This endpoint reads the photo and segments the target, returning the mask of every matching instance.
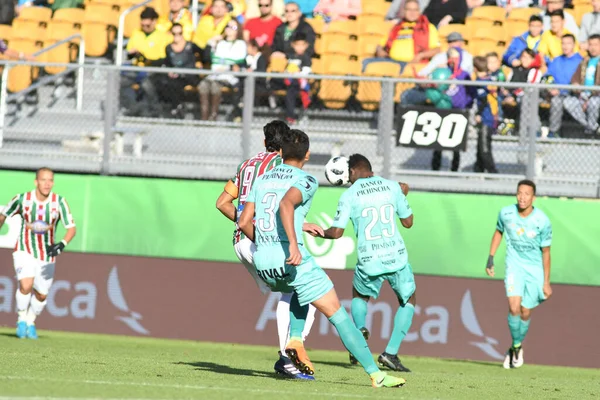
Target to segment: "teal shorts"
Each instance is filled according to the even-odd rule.
[[[370,276],[364,273],[362,269],[356,267],[353,280],[353,286],[359,294],[376,299],[379,295],[383,282],[388,281],[393,290],[402,304],[406,304],[415,291],[416,286],[411,266],[408,264],[402,269],[392,273],[374,276]]]
[[[524,270],[517,268],[507,268],[505,279],[505,287],[507,297],[511,297],[518,296],[522,298],[521,305],[526,308],[531,309],[535,308],[545,300],[545,296],[543,292],[543,277],[537,278],[528,274]]]
[[[281,292],[286,293],[297,292],[299,304],[303,306],[311,303],[321,298],[333,288],[333,283],[323,269],[318,266],[310,253],[302,246],[299,247],[303,257],[302,263],[296,267],[286,264],[285,261],[289,255],[286,243],[282,247],[272,246],[257,249],[254,255],[254,263],[258,276],[275,292]]]

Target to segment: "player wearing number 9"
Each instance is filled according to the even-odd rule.
[[[377,298],[384,281],[388,281],[397,296],[400,306],[395,316],[393,332],[385,350],[378,358],[379,364],[394,370],[409,372],[402,364],[397,355],[402,341],[411,326],[416,300],[416,286],[403,239],[398,229],[394,215],[398,216],[403,227],[411,228],[413,224],[413,214],[405,195],[408,191],[408,187],[374,175],[369,160],[360,154],[354,154],[349,157],[350,182],[352,186],[346,190],[340,199],[332,227],[324,231],[324,238],[336,239],[341,237],[349,220],[352,220],[357,237],[357,252],[358,260],[353,281],[352,315],[357,328],[368,338],[369,333],[365,326],[367,310],[367,303],[370,297]],[[350,363],[356,363],[354,355],[350,354]]]

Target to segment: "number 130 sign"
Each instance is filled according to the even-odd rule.
[[[441,150],[466,150],[468,126],[468,111],[453,109],[446,110],[427,107],[400,107],[400,113],[397,117],[397,136],[396,145],[401,146],[436,149]]]

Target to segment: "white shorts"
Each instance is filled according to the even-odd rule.
[[[38,260],[28,253],[23,251],[15,251],[13,254],[14,266],[17,278],[18,282],[19,281],[25,278],[34,278],[33,287],[36,292],[43,295],[47,295],[52,284],[55,270],[55,263],[49,263],[45,261]]]
[[[253,263],[253,256],[256,251],[256,245],[249,238],[244,238],[234,245],[234,249],[237,257],[242,263],[246,268],[255,281],[258,286],[260,290],[263,294],[267,294],[271,292],[270,288],[268,286],[258,275],[255,267]]]

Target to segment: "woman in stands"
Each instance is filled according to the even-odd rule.
[[[230,20],[226,26],[223,34],[213,38],[207,43],[210,47],[211,57],[211,69],[214,73],[206,77],[199,85],[201,113],[202,120],[208,120],[215,121],[217,118],[219,107],[221,100],[221,92],[224,87],[228,87],[239,91],[239,79],[228,72],[234,71],[235,72],[240,71],[240,67],[246,64],[247,46],[243,39],[243,34],[242,27],[237,20]]]

